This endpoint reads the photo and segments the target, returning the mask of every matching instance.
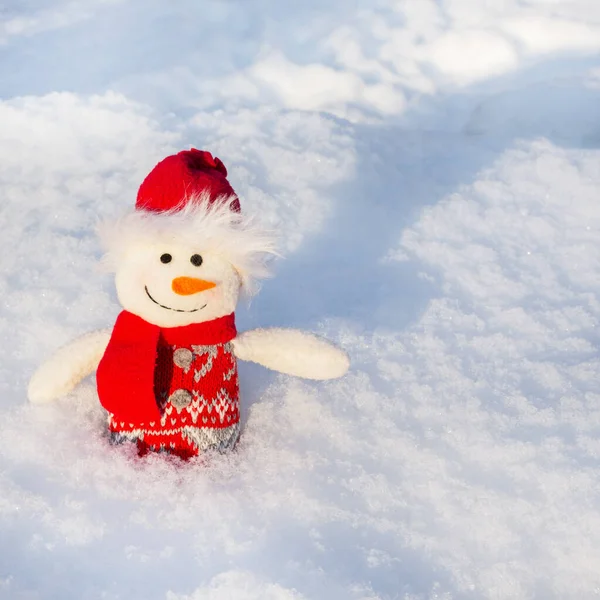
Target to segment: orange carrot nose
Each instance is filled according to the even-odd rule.
[[[212,282],[196,278],[186,277],[177,277],[172,282],[172,290],[179,295],[191,295],[216,287],[216,284]]]

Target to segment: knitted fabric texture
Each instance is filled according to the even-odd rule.
[[[174,328],[159,328],[124,310],[118,317],[108,346],[97,372],[98,389],[100,402],[109,413],[109,430],[114,441],[136,441],[140,455],[150,451],[166,451],[188,459],[208,449],[223,450],[234,447],[239,435],[239,385],[236,360],[231,343],[236,334],[233,314],[209,322]]]
[[[240,212],[239,202],[233,189],[227,179],[227,170],[221,160],[212,156],[210,152],[192,149],[169,156],[157,164],[144,180],[139,189],[136,202],[136,209],[158,212],[162,212],[181,208],[182,204],[196,194],[201,193],[207,194],[211,201],[226,197],[236,197],[230,206],[233,211]]]

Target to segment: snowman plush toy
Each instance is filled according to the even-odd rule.
[[[191,149],[166,158],[156,165],[140,186],[134,210],[115,223],[101,225],[99,233],[107,250],[106,260],[114,269],[117,294],[123,308],[113,328],[88,333],[62,348],[38,369],[30,381],[28,393],[31,403],[46,402],[69,393],[82,379],[96,370],[97,392],[101,404],[107,412],[108,431],[112,442],[134,442],[140,455],[153,451],[165,451],[187,459],[209,450],[225,451],[233,448],[240,437],[238,359],[252,361],[283,373],[320,381],[340,377],[348,370],[348,357],[344,352],[317,336],[294,329],[257,329],[237,334],[234,313],[241,292],[252,293],[253,281],[266,275],[265,259],[275,251],[273,238],[241,213],[239,200],[227,179],[227,171],[222,162],[208,152]]]

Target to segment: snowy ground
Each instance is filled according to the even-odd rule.
[[[595,0],[324,0],[183,0],[171,3],[154,0],[7,0],[0,8],[0,335],[0,599],[5,600],[315,600],[586,599],[600,596],[600,4]],[[237,453],[182,467],[157,456],[142,460],[106,444],[92,378],[64,400],[45,407],[27,406],[25,388],[33,369],[62,343],[87,330],[111,325],[119,309],[109,276],[97,267],[101,252],[93,230],[99,219],[129,210],[142,177],[165,154],[194,145],[222,157],[246,209],[280,230],[285,258],[252,304],[237,311],[240,329],[261,325],[291,325],[323,333],[350,351],[353,369],[343,380],[322,384],[304,382],[246,365],[241,369],[245,430]]]

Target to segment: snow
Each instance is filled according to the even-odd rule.
[[[600,316],[600,4],[592,0],[408,0],[299,2],[88,0],[84,2],[5,2],[0,13],[0,264],[0,599],[296,600],[585,599],[600,595],[600,372],[598,323]],[[111,325],[119,310],[110,275],[101,269],[96,223],[131,209],[138,184],[158,159],[189,145],[209,149],[225,162],[244,209],[280,232],[283,258],[252,304],[238,307],[238,327],[295,326],[327,336],[351,353],[352,371],[340,381],[308,382],[241,365],[244,430],[238,452],[184,465],[157,455],[139,461],[130,450],[108,445],[92,378],[67,397],[47,406],[28,405],[25,392],[31,372],[60,345],[86,331]]]

